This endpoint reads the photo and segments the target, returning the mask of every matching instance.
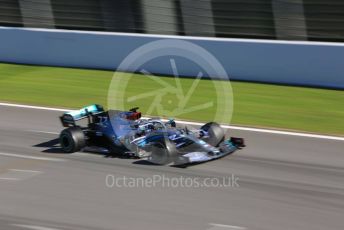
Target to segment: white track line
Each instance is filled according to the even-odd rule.
[[[344,141],[344,137],[325,135],[314,134],[295,132],[288,131],[274,130],[267,129],[255,128],[236,126],[223,125],[224,128],[246,131],[273,134],[284,135],[295,136],[311,138],[324,139],[331,140]],[[22,108],[33,109],[43,110],[58,111],[64,112],[72,110],[70,110],[58,108],[46,107],[34,106],[18,104],[4,103],[0,103],[0,106],[5,106]],[[197,125],[203,125],[203,123],[187,121],[177,121],[177,122],[182,124]],[[51,133],[55,134],[57,133],[51,132],[44,132],[46,133]],[[36,131],[38,132],[42,132],[44,131]],[[161,120],[165,120],[167,119],[163,119]]]
[[[0,106],[16,107],[21,108],[34,109],[43,110],[54,111],[58,111],[65,112],[69,110],[65,109],[57,108],[47,107],[35,106],[19,104],[4,103],[0,103]]]
[[[10,169],[10,171],[21,172],[37,173],[42,173],[42,171],[29,170],[19,169]]]
[[[6,153],[0,152],[0,156],[13,157],[21,158],[25,159],[40,160],[44,161],[61,162],[62,162],[67,160],[56,158],[51,158],[43,157],[33,156],[17,154],[10,153]]]
[[[331,140],[335,140],[344,141],[344,137],[331,136],[327,135],[312,134],[306,133],[293,132],[287,131],[273,130],[256,128],[242,127],[238,126],[222,125],[222,127],[229,129],[246,131],[255,132],[265,133],[274,134],[285,135],[296,136],[312,138],[324,139]],[[203,123],[186,121],[177,121],[177,123],[191,125],[203,125]],[[167,121],[166,119],[162,119],[163,121]]]
[[[27,229],[36,230],[60,230],[55,228],[50,228],[42,226],[31,225],[17,224],[10,224],[13,226]]]
[[[220,224],[214,223],[210,223],[208,224],[214,227],[223,228],[229,229],[244,230],[248,228],[238,226],[230,225]]]
[[[16,178],[2,177],[0,177],[0,180],[4,180],[17,181],[21,179]]]
[[[57,132],[46,131],[34,130],[26,130],[29,132],[39,133],[48,134],[54,134],[55,135],[60,133]]]
[[[7,180],[14,180],[16,181],[25,180],[35,176],[43,173],[42,171],[38,171],[21,169],[10,169],[5,173],[1,175],[0,179]]]

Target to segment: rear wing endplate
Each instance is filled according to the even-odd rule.
[[[92,115],[98,114],[104,112],[103,106],[95,104],[83,108],[79,110],[67,112],[63,114],[60,118],[61,122],[64,127],[69,127],[77,125],[75,123],[75,122],[82,119],[89,117]]]

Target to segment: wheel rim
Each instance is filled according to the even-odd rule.
[[[71,143],[69,137],[65,135],[64,134],[61,138],[61,144],[63,149],[69,151],[71,147]]]

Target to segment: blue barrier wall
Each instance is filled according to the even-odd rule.
[[[181,37],[185,40],[189,41],[202,47],[215,56],[225,69],[231,79],[240,80],[276,83],[340,88],[344,90],[344,44],[339,43],[293,42],[262,40],[226,39]],[[171,36],[144,35],[117,33],[85,32],[57,30],[31,29],[0,27],[0,62],[7,62],[31,64],[75,67],[109,69],[116,69],[125,57],[135,49],[149,42],[165,38],[182,38]],[[167,74],[172,75],[172,69],[164,65],[151,65],[149,71],[153,73]],[[189,69],[188,65],[182,65],[177,67],[180,75],[194,77],[194,71]]]

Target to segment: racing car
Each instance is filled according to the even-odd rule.
[[[244,138],[231,137],[226,140],[223,128],[215,122],[210,122],[205,124],[198,129],[192,129],[185,127],[179,127],[173,119],[168,120],[164,120],[157,118],[142,118],[141,113],[138,107],[130,109],[129,111],[105,110],[102,106],[95,104],[78,110],[64,113],[60,118],[62,124],[65,128],[61,133],[59,139],[62,150],[67,153],[77,152],[88,147],[93,147],[105,149],[108,154],[124,157],[143,159],[155,164],[162,165],[186,165],[204,162],[214,160],[230,154],[239,149],[245,147]]]

